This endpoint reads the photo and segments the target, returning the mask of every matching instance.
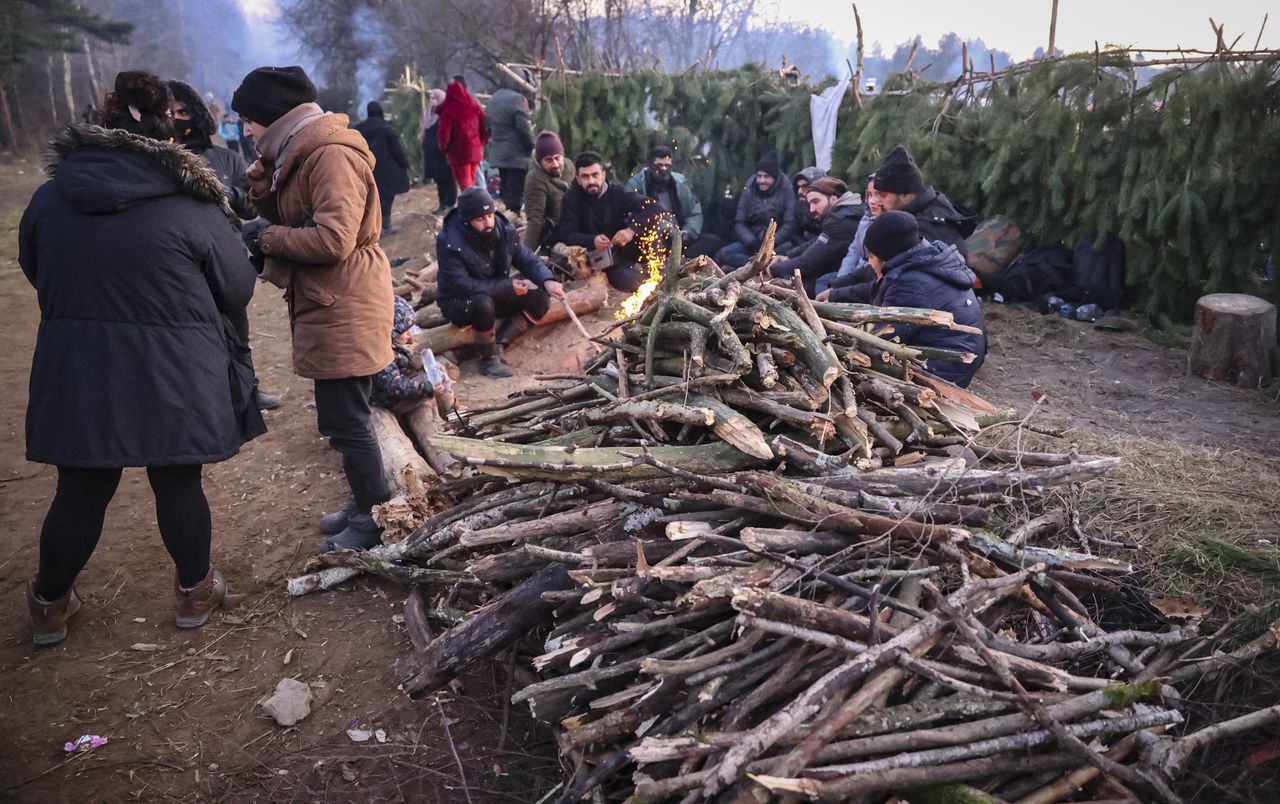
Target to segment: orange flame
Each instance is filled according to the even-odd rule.
[[[623,301],[615,317],[619,320],[629,317],[640,311],[648,299],[658,287],[662,279],[662,274],[668,258],[668,249],[662,236],[665,229],[664,221],[659,221],[654,225],[641,231],[637,238],[641,258],[640,262],[645,271],[645,280],[633,294]]]

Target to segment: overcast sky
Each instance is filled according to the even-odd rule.
[[[1101,44],[1140,45],[1148,47],[1198,47],[1212,49],[1215,39],[1207,18],[1225,25],[1227,42],[1244,33],[1237,48],[1252,48],[1265,12],[1280,12],[1280,3],[1275,0],[1221,0],[1211,3],[1175,0],[1060,0],[1056,46],[1067,51],[1092,50],[1095,39]],[[1047,47],[1051,0],[861,0],[858,4],[868,48],[877,41],[886,52],[918,35],[931,45],[951,30],[965,39],[981,39],[989,46],[1010,52],[1015,59],[1029,58],[1037,47]],[[851,3],[834,0],[765,0],[781,18],[809,23],[832,31],[837,37],[851,43],[856,37]],[[1262,40],[1262,47],[1280,48],[1280,15],[1268,22]]]

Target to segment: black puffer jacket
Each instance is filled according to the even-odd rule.
[[[976,226],[977,216],[966,210],[959,210],[950,199],[931,186],[926,188],[901,210],[916,217],[920,234],[924,239],[938,241],[955,246],[962,257],[967,256],[967,246],[964,239],[972,234]]]
[[[35,192],[19,226],[19,262],[37,292],[41,318],[31,373],[26,428],[28,460],[70,467],[109,467],[205,464],[231,458],[245,441],[266,430],[253,398],[254,373],[249,354],[247,308],[256,280],[219,181],[204,160],[177,145],[90,125],[71,125],[55,140],[49,180]]]
[[[501,215],[495,216],[496,241],[492,252],[488,254],[481,253],[466,235],[466,225],[458,211],[454,209],[445,218],[443,228],[437,236],[437,251],[439,263],[438,282],[440,301],[463,300],[482,294],[495,298],[506,298],[515,294],[510,280],[513,268],[540,287],[555,277],[546,264],[521,242],[513,225]]]
[[[885,337],[898,339],[908,346],[928,346],[974,353],[977,357],[971,364],[934,360],[927,361],[928,371],[961,387],[967,387],[983,362],[987,347],[984,321],[980,305],[972,288],[975,277],[956,248],[941,243],[923,240],[911,249],[889,260],[884,266],[882,276],[874,287],[871,304],[883,307],[895,306],[934,309],[951,313],[956,323],[982,329],[984,334],[969,333],[945,328],[895,324]]]
[[[749,250],[755,250],[760,246],[770,220],[776,220],[775,245],[781,245],[793,239],[796,234],[796,197],[785,177],[779,174],[768,192],[760,192],[754,176],[747,182],[738,204],[734,231],[735,237],[740,244]]]
[[[820,221],[820,233],[799,255],[778,264],[772,269],[773,276],[781,278],[789,278],[799,270],[809,296],[815,295],[815,284],[820,276],[837,271],[856,234],[859,222],[865,210],[857,195],[846,191]]]

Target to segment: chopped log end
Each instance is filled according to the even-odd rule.
[[[1274,305],[1260,298],[1243,294],[1211,294],[1202,298],[1196,303],[1195,322],[1189,356],[1189,367],[1192,372],[1209,380],[1231,382],[1243,387],[1258,387],[1271,381],[1277,374],[1276,309]]]

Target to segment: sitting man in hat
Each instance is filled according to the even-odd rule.
[[[820,233],[801,253],[791,258],[781,255],[775,256],[769,270],[775,278],[790,279],[796,271],[800,272],[807,293],[812,297],[816,291],[815,286],[818,279],[827,274],[837,271],[857,232],[858,223],[864,212],[860,197],[849,190],[844,182],[834,177],[826,176],[815,180],[806,187],[805,201],[811,213],[820,223]]]
[[[739,199],[734,226],[735,241],[721,249],[716,256],[716,262],[724,269],[741,267],[751,260],[761,246],[771,220],[776,222],[774,253],[785,254],[794,246],[794,239],[797,233],[796,198],[791,189],[783,184],[784,177],[776,151],[770,150],[763,155],[757,164],[755,173],[748,179]]]
[[[521,242],[513,225],[504,217],[495,215],[494,200],[484,188],[472,187],[463,192],[455,209],[445,216],[443,230],[437,235],[438,275],[438,304],[445,317],[457,327],[472,327],[482,374],[495,378],[511,377],[512,373],[502,348],[532,327],[534,321],[546,314],[552,297],[563,298],[566,292],[546,264]],[[524,278],[512,278],[513,267],[522,274]],[[500,328],[495,329],[498,318],[505,319]]]
[[[967,209],[959,208],[943,194],[925,183],[921,171],[905,147],[899,144],[886,157],[883,163],[874,173],[874,188],[880,204],[885,211],[901,210],[915,217],[922,237],[955,246],[963,258],[967,253],[965,238],[972,234],[976,225],[976,215]]]
[[[866,231],[865,244],[871,269],[876,277],[870,304],[882,307],[909,307],[935,309],[951,313],[956,323],[985,330],[981,308],[973,289],[974,276],[956,247],[922,238],[915,217],[902,211],[885,211],[872,222]],[[983,362],[987,347],[985,334],[933,327],[895,323],[883,337],[911,346],[926,346],[973,353],[976,357],[970,364],[932,359],[925,364],[930,372],[961,387],[967,387]]]

